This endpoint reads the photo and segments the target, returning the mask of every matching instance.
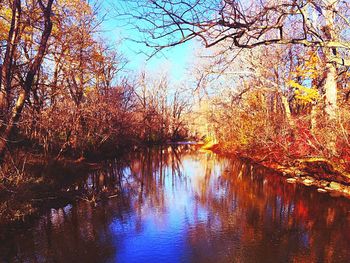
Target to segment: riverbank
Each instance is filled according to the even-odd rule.
[[[19,223],[29,220],[39,214],[41,210],[51,207],[64,204],[73,200],[78,193],[78,190],[68,188],[80,178],[85,176],[92,170],[97,168],[98,164],[89,163],[85,160],[71,160],[67,159],[57,160],[36,156],[37,158],[30,157],[23,170],[18,170],[17,174],[8,175],[7,177],[3,175],[1,179],[0,200],[0,226]]]
[[[100,169],[105,161],[117,158],[121,158],[128,152],[136,149],[136,146],[125,147],[116,147],[112,150],[101,152],[88,152],[85,157],[81,157],[77,159],[72,156],[62,156],[59,158],[55,155],[46,156],[42,153],[28,150],[27,148],[18,148],[12,151],[7,157],[7,159],[1,167],[0,180],[0,226],[7,225],[14,225],[28,221],[40,214],[40,212],[48,208],[59,206],[72,202],[79,197],[86,198],[86,194],[77,186],[73,185],[91,173]]]
[[[308,187],[313,187],[317,191],[321,193],[328,193],[332,196],[343,196],[350,199],[350,173],[344,169],[341,165],[337,165],[334,161],[321,157],[308,157],[291,160],[283,159],[280,155],[280,159],[274,158],[265,154],[259,154],[259,151],[249,151],[231,150],[219,144],[214,144],[212,143],[207,145],[203,145],[203,149],[212,151],[218,154],[226,156],[233,156],[247,159],[253,162],[274,170],[286,178],[286,181],[291,184],[302,184]]]
[[[119,194],[113,188],[109,189],[103,189],[97,194],[90,191],[77,183],[92,174],[97,174],[102,171],[104,171],[115,162],[127,162],[129,157],[152,147],[163,147],[160,145],[139,144],[133,146],[118,148],[118,150],[101,153],[89,153],[86,158],[75,159],[67,157],[57,159],[53,156],[47,157],[41,154],[30,153],[23,151],[16,152],[13,158],[22,161],[15,164],[9,162],[7,168],[2,167],[0,179],[0,227],[5,226],[21,224],[25,221],[29,221],[42,213],[40,212],[53,207],[61,207],[76,200],[84,200],[93,204]],[[165,145],[173,147],[196,147],[193,142],[188,143],[180,142],[173,142]],[[20,167],[20,163],[24,164]]]

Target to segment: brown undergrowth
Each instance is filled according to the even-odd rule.
[[[253,162],[257,163],[273,170],[288,178],[286,182],[293,183],[301,183],[307,186],[314,186],[318,188],[317,190],[322,193],[329,192],[333,195],[341,195],[350,198],[350,174],[345,165],[341,165],[342,161],[337,158],[332,158],[328,159],[324,157],[306,157],[293,159],[282,155],[284,154],[277,155],[273,153],[268,153],[268,149],[260,148],[239,150],[238,148],[228,148],[227,145],[218,143],[206,148],[221,155],[238,157],[248,159]]]

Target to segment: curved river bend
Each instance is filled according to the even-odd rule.
[[[219,157],[212,153],[194,151],[191,146],[182,145],[177,147],[154,148],[135,154],[126,161],[105,162],[104,168],[90,175],[87,179],[77,183],[74,189],[83,189],[85,194],[79,201],[61,208],[49,210],[30,227],[26,227],[0,244],[0,262],[198,262],[350,262],[350,201],[342,198],[333,198],[326,194],[319,193],[314,189],[299,185],[286,184],[285,179],[263,168],[237,159],[231,160]],[[102,198],[98,203],[86,201]]]

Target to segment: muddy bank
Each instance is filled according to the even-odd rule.
[[[350,173],[347,171],[340,165],[332,161],[325,158],[319,157],[296,159],[292,161],[286,161],[282,162],[271,159],[267,159],[256,154],[251,154],[248,152],[233,150],[228,150],[218,144],[214,144],[209,147],[205,146],[204,150],[210,150],[218,154],[226,156],[235,156],[235,157],[247,159],[253,162],[264,166],[280,173],[282,177],[286,177],[286,181],[292,184],[296,183],[315,188],[315,190],[321,193],[328,193],[333,196],[343,196],[350,199]]]

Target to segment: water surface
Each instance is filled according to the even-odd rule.
[[[8,234],[6,240],[2,239],[0,245],[0,262],[186,262],[350,262],[350,201],[342,198],[333,198],[326,194],[320,194],[314,189],[299,185],[287,184],[284,178],[263,168],[238,159],[229,160],[209,152],[196,151],[189,145],[176,146],[150,149],[134,154],[126,160],[117,160],[105,163],[104,167],[70,188],[83,190],[78,201],[60,208],[51,209],[33,224]]]

